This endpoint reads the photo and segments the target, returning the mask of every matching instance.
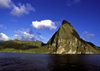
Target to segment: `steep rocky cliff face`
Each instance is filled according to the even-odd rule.
[[[99,54],[100,52],[100,51],[96,49],[99,47],[97,47],[91,43],[89,42],[87,42],[80,38],[80,37],[76,31],[70,23],[64,20],[62,23],[62,24],[58,30],[52,37],[48,42],[47,45],[53,46],[50,48],[55,47],[55,53],[60,54]]]

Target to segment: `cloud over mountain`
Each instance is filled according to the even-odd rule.
[[[9,38],[6,34],[2,33],[0,33],[0,41],[5,41],[9,40]]]
[[[85,39],[89,39],[94,37],[95,35],[91,33],[87,32],[83,32],[83,35]]]
[[[52,29],[56,29],[55,23],[51,20],[42,20],[40,21],[32,21],[32,26],[37,29],[46,28]]]
[[[35,38],[33,34],[33,31],[29,29],[25,30],[24,31],[22,30],[17,31],[15,35],[13,36],[13,40],[20,40],[27,41],[31,41],[35,40]]]

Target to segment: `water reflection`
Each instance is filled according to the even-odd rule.
[[[20,53],[22,54],[16,53],[0,53],[0,71],[79,71],[77,70],[82,71],[100,71],[100,55],[54,55],[38,54],[28,54]]]

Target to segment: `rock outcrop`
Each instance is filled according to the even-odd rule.
[[[97,50],[97,48],[100,49],[93,44],[89,42],[84,41],[86,40],[81,39],[77,32],[76,31],[70,23],[64,20],[62,23],[62,24],[58,30],[52,37],[48,42],[47,45],[53,46],[50,48],[55,47],[55,53],[58,54],[99,54],[100,52],[100,50]]]

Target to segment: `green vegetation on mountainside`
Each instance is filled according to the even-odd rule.
[[[100,48],[94,45],[93,43],[89,42],[86,41],[80,38],[80,37],[72,25],[68,22],[64,20],[62,23],[62,24],[58,30],[52,37],[48,42],[47,44],[42,43],[44,42],[38,41],[26,41],[12,40],[10,41],[0,42],[0,52],[18,52],[33,53],[51,53],[55,54],[53,53],[58,54],[100,54]]]

